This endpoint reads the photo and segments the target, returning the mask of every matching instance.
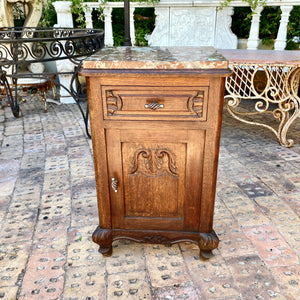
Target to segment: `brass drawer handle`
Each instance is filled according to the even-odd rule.
[[[115,191],[113,192],[118,192],[118,180],[114,178],[112,178],[112,184],[111,182],[112,189]]]
[[[147,104],[145,104],[145,108],[148,109],[156,110],[160,108],[164,108],[164,105],[162,104],[160,104],[154,101],[154,102]]]

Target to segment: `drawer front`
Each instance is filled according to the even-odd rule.
[[[138,119],[149,120],[175,120],[206,121],[207,111],[208,87],[161,87],[149,86],[145,87],[137,86],[102,86],[102,94],[104,114],[104,119],[119,120],[134,120]]]

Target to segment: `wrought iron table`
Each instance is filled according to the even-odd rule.
[[[294,142],[292,139],[287,139],[287,133],[291,125],[300,115],[300,102],[299,91],[300,69],[300,51],[244,50],[219,50],[227,59],[233,72],[231,76],[226,78],[226,89],[225,102],[228,112],[235,118],[245,123],[261,126],[267,128],[273,132],[282,146],[289,147],[293,146]],[[268,117],[258,121],[252,118],[259,115],[264,116],[271,115],[278,120],[278,127],[268,124]],[[246,111],[241,105],[246,102],[251,105],[251,111],[248,104]]]
[[[53,83],[61,88],[65,89],[76,102],[79,107],[85,122],[87,133],[89,135],[87,128],[88,118],[88,108],[85,113],[80,104],[80,100],[87,100],[86,94],[76,89],[76,82],[78,78],[78,71],[82,60],[100,50],[104,45],[104,32],[100,29],[85,29],[63,28],[27,28],[23,27],[15,28],[5,28],[0,31],[0,85],[4,90],[13,114],[16,118],[20,116],[20,110],[18,102],[18,80],[22,78],[28,78],[46,80]],[[56,61],[59,60],[68,60],[75,64],[75,72],[60,72],[59,74],[51,72],[40,73],[18,72],[19,68],[23,65],[31,63]],[[69,86],[63,85],[56,77],[60,74],[72,74],[72,79]]]

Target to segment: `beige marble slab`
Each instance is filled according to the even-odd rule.
[[[300,65],[300,51],[296,50],[285,50],[281,51],[277,50],[246,50],[238,49],[234,50],[220,49],[219,52],[231,63],[254,63],[261,64],[259,63],[270,64],[275,64],[296,65]]]
[[[212,47],[108,47],[100,50],[99,52],[83,61],[83,68],[86,69],[216,69],[214,68],[223,69],[228,68],[228,63],[226,59]]]

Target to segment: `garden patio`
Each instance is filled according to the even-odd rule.
[[[86,136],[84,122],[76,104],[61,105],[49,104],[47,113],[43,112],[40,101],[28,100],[21,104],[22,118],[14,118],[9,107],[1,107],[0,112],[0,192],[0,299],[181,299],[300,299],[300,207],[299,203],[300,189],[300,122],[295,122],[288,133],[296,143],[291,149],[280,146],[269,130],[241,123],[234,119],[224,110],[223,117],[214,223],[214,229],[221,240],[213,258],[205,262],[199,260],[197,245],[185,243],[168,247],[161,245],[140,244],[124,241],[114,242],[114,254],[107,259],[98,253],[98,246],[92,242],[91,236],[98,223],[97,204],[91,142]]]
[[[214,228],[220,240],[219,247],[213,251],[214,256],[206,261],[199,260],[199,246],[187,242],[169,246],[154,244],[140,244],[125,240],[114,241],[112,257],[103,257],[98,251],[98,246],[92,240],[92,235],[98,224],[97,202],[92,143],[86,133],[86,125],[77,104],[47,103],[47,109],[32,95],[20,101],[21,117],[15,118],[4,99],[0,105],[0,299],[86,299],[167,299],[300,299],[300,123],[296,115],[287,136],[295,141],[291,149],[281,146],[270,130],[240,122],[228,115],[230,110],[224,109],[214,217]],[[294,2],[289,0],[286,10],[282,4],[282,19],[275,49],[283,49],[286,44],[286,32],[288,17]],[[257,46],[259,17],[257,13],[248,43],[254,50]],[[106,40],[112,41],[111,15],[113,7],[108,6],[106,16]],[[92,22],[92,11],[85,8],[85,20]],[[219,20],[229,20],[234,9],[228,7],[227,16]],[[299,104],[295,101],[289,107],[299,113]],[[283,65],[284,72],[270,70],[270,75],[285,73],[287,67]],[[281,121],[293,114],[281,113]],[[79,101],[85,112],[86,101]],[[271,117],[269,125],[279,121]],[[133,10],[131,10],[131,28],[133,23]],[[57,18],[65,22],[68,18]],[[68,19],[72,22],[71,11]],[[58,71],[62,83],[62,73]],[[295,90],[299,87],[292,84]]]

